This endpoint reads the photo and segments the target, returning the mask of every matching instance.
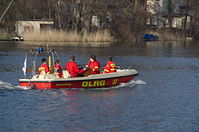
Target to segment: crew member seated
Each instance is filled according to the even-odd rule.
[[[49,74],[50,72],[49,67],[46,63],[46,59],[44,58],[42,58],[41,63],[42,63],[38,70],[38,72],[40,75],[43,74]]]
[[[95,56],[93,55],[91,55],[89,59],[89,61],[87,67],[90,68],[91,72],[91,74],[100,74],[100,63],[97,61]]]
[[[61,78],[63,78],[63,69],[60,65],[60,61],[58,60],[55,61],[54,69],[55,73],[58,73],[58,76]]]
[[[116,72],[116,66],[114,62],[113,61],[112,57],[110,57],[108,58],[108,62],[107,62],[105,67],[104,68],[104,73],[111,73]]]
[[[78,66],[75,61],[75,56],[71,56],[70,59],[71,60],[67,63],[66,64],[66,70],[70,73],[71,77],[78,77],[83,76],[83,73],[86,69],[85,68],[80,70],[78,67]]]

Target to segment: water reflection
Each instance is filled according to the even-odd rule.
[[[4,51],[2,52],[7,52],[12,51],[17,49],[17,47],[18,43],[9,41],[0,41],[0,52]],[[0,53],[0,54],[1,54],[2,53]]]
[[[173,56],[190,57],[194,56],[197,57],[199,56],[199,52],[197,52],[199,48],[198,41],[166,41],[160,42],[162,41],[142,42],[123,42],[111,43],[107,42],[105,43],[97,42],[85,43],[75,42],[71,43],[67,42],[61,42],[57,43],[53,42],[29,42],[25,41],[23,42],[0,42],[0,52],[16,51],[28,51],[34,49],[38,49],[38,47],[41,47],[46,48],[47,44],[50,48],[54,49],[60,53],[67,53],[74,54],[72,53],[87,54],[94,54],[98,56],[110,56],[125,55],[146,56]]]
[[[117,90],[109,89],[96,89],[92,90],[87,90],[82,93],[85,94],[94,101],[96,101],[96,104],[99,99],[100,98],[106,98],[107,99],[113,97],[117,95]]]
[[[112,42],[34,42],[28,41],[30,42],[26,41],[23,41],[25,42],[20,42],[21,45],[28,46],[34,45],[37,46],[48,46],[46,45],[53,47],[59,46],[63,46],[72,47],[70,46],[75,47],[110,47],[116,43]]]

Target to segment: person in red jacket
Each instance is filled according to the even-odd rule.
[[[42,61],[42,65],[39,67],[38,72],[40,74],[49,74],[50,72],[49,67],[46,63],[46,59],[44,58],[42,58],[41,63]]]
[[[60,65],[60,61],[58,60],[55,61],[54,70],[54,71],[59,74],[57,75],[61,78],[63,78],[63,69]]]
[[[87,67],[89,67],[91,71],[91,74],[100,74],[100,63],[97,61],[95,56],[93,55],[91,55],[88,63]]]
[[[71,77],[77,77],[82,76],[82,75],[85,70],[85,68],[81,70],[79,69],[77,64],[75,62],[75,56],[71,56],[70,59],[70,61],[66,64],[66,68],[69,73],[70,73]]]
[[[104,73],[111,73],[116,72],[116,66],[114,62],[112,61],[112,57],[110,57],[108,58],[108,62],[107,62],[105,67],[104,68]]]

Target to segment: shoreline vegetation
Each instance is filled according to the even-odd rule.
[[[38,42],[85,42],[83,43],[92,42],[117,42],[122,41],[131,42],[136,42],[143,41],[143,35],[148,33],[151,34],[155,35],[158,37],[158,41],[175,41],[188,40],[192,40],[192,37],[188,37],[185,33],[181,31],[161,30],[162,29],[156,30],[152,30],[146,29],[148,30],[143,31],[135,36],[132,33],[133,37],[129,37],[129,39],[125,40],[124,40],[114,37],[109,30],[105,29],[104,30],[100,29],[97,29],[99,30],[93,32],[89,32],[85,30],[77,32],[77,31],[54,30],[48,31],[33,32],[29,32],[25,33],[22,37],[25,41]],[[3,34],[0,34],[0,41],[8,40],[12,37],[18,36],[14,33],[8,33],[4,32]]]
[[[53,30],[51,31],[44,31],[37,33],[26,33],[23,37],[25,41],[45,42],[111,42],[118,41],[112,36],[108,30],[99,30],[93,33],[88,33],[87,31],[79,32],[79,33],[75,31],[68,31],[70,32],[62,31]]]
[[[113,37],[113,35],[111,35],[110,31],[105,29],[106,30],[98,30],[94,32],[80,31],[81,32],[73,31],[55,30],[47,31],[33,32],[25,33],[22,37],[27,43],[27,41],[34,42],[81,42],[85,43],[94,42],[109,42],[107,43],[123,41],[128,42],[134,42],[145,41],[143,40],[143,36],[146,32],[147,33],[153,34],[159,37],[158,41],[177,41],[188,40],[192,40],[192,38],[191,37],[187,37],[187,35],[182,32],[177,31],[175,32],[168,30],[147,30],[142,32],[142,34],[140,34],[135,37],[135,35],[132,39],[124,40],[123,40]],[[4,33],[4,35],[0,35],[0,41],[10,41],[9,39],[12,37],[16,36],[15,33]]]
[[[184,32],[178,31],[163,30],[158,30],[154,31],[150,30],[145,32],[148,33],[158,36],[159,40],[158,38],[158,41],[177,41],[188,40],[192,40],[192,38],[187,36]]]
[[[174,0],[165,0],[164,4],[159,0],[125,0],[114,2],[116,1],[99,0],[101,1],[91,0],[88,1],[84,0],[36,0],[18,0],[17,1],[11,0],[0,0],[0,40],[8,40],[12,37],[22,36],[25,41],[45,42],[116,42],[114,41],[136,42],[143,41],[144,34],[152,34],[157,35],[160,41],[166,41],[185,40],[190,39],[199,40],[199,19],[198,15],[199,5],[195,0],[185,0],[180,4]],[[20,21],[26,21],[26,24],[18,23]],[[38,22],[36,23],[38,24],[30,22],[32,21]],[[22,35],[26,32],[30,32],[24,35]],[[50,30],[48,32],[44,30]],[[29,33],[31,32],[37,32],[35,33]]]

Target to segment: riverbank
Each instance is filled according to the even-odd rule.
[[[91,33],[89,33],[86,31],[80,32],[78,33],[74,31],[67,32],[65,31],[58,31],[54,30],[52,31],[43,31],[39,33],[27,33],[23,36],[24,40],[28,41],[43,42],[105,42],[116,41],[113,36],[112,37],[108,30],[99,30],[95,32]]]
[[[192,37],[188,37],[183,31],[178,31],[162,30],[153,30],[155,31],[150,30],[146,30],[145,33],[149,33],[154,35],[157,36],[159,41],[179,41],[188,40],[192,39]]]
[[[23,38],[25,41],[36,42],[82,42],[86,43],[91,42],[113,42],[120,41],[120,39],[113,37],[109,31],[107,30],[99,30],[95,32],[90,33],[86,31],[79,32],[73,31],[68,32],[66,31],[60,31],[54,30],[52,31],[44,31],[37,33],[32,32],[26,33],[23,37]],[[178,31],[160,30],[146,30],[143,34],[137,35],[137,37],[134,36],[132,40],[128,37],[124,40],[122,41],[130,42],[139,41],[143,41],[143,36],[146,32],[147,35],[148,33],[157,36],[159,41],[177,41],[188,40],[192,40],[192,37],[187,37],[187,35],[183,32]],[[0,35],[0,41],[12,41],[10,38],[17,35],[13,35],[13,33],[4,33],[4,35]]]

